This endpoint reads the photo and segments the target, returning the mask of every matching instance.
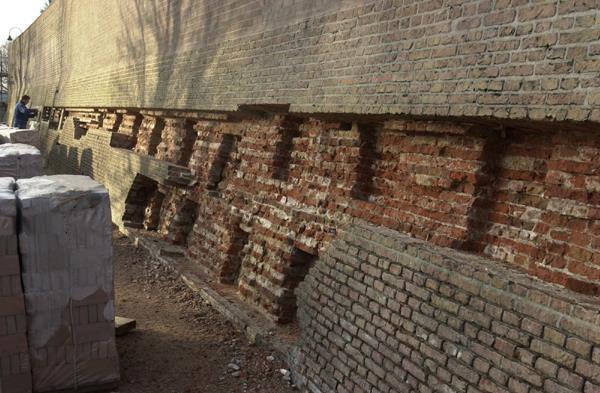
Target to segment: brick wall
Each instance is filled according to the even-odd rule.
[[[302,337],[296,361],[297,374],[305,377],[299,382],[311,392],[563,392],[596,392],[600,387],[600,305],[597,298],[582,297],[543,283],[484,259],[436,247],[394,231],[355,222],[337,238],[311,271],[299,290]]]
[[[31,94],[35,105],[87,107],[133,107],[211,110],[234,110],[241,104],[289,104],[293,112],[399,113],[416,115],[487,116],[517,119],[600,120],[598,73],[600,69],[599,0],[497,0],[358,1],[252,0],[241,1],[186,0],[168,1],[58,0],[11,45],[11,104],[23,93]]]
[[[382,231],[425,241],[440,254],[455,255],[483,269],[500,269],[499,277],[521,279],[534,276],[570,289],[572,293],[528,278],[533,287],[542,286],[550,298],[561,298],[600,294],[598,173],[600,169],[600,135],[592,128],[557,122],[552,129],[540,122],[471,122],[443,120],[409,120],[397,117],[300,115],[249,108],[245,111],[224,113],[161,111],[138,111],[152,121],[138,121],[133,134],[162,135],[156,149],[148,149],[148,138],[140,138],[127,149],[115,147],[114,138],[121,133],[111,121],[79,131],[69,109],[62,130],[52,130],[43,122],[43,148],[51,171],[87,173],[103,182],[110,189],[114,222],[156,232],[163,238],[186,248],[188,258],[222,284],[235,286],[242,298],[282,324],[309,315],[331,331],[334,327],[323,319],[332,315],[317,303],[325,298],[308,300],[306,293],[321,293],[308,287],[320,279],[328,289],[334,282],[319,273],[331,256],[338,254],[339,230],[355,227],[355,220],[375,226],[357,227],[356,231]],[[555,375],[540,375],[535,383],[519,376],[521,372],[536,368],[536,353],[527,362],[508,356],[512,363],[481,371],[472,359],[463,364],[440,355],[443,364],[425,363],[426,350],[445,351],[443,347],[421,349],[421,345],[412,340],[415,359],[390,358],[401,366],[401,382],[410,386],[442,378],[456,390],[468,383],[493,392],[499,385],[513,390],[523,386],[547,389],[570,378],[592,387],[596,381],[571,365]],[[321,327],[303,322],[303,356],[295,361],[299,375],[327,392],[327,386],[343,391],[344,369],[323,368],[317,364],[338,354],[335,347],[321,358],[312,358],[310,337],[316,341]],[[362,252],[358,266],[338,266],[371,295],[383,300],[390,292],[364,275],[363,266],[374,262]],[[529,335],[519,323],[493,346],[524,345],[532,353],[533,339],[513,339],[515,334]],[[372,386],[387,383],[378,368],[367,372],[372,363],[361,364],[365,380],[349,384]],[[445,268],[483,291],[487,282],[472,283],[463,265],[454,264]],[[405,296],[418,296],[429,277],[402,288]],[[460,329],[474,318],[469,310],[453,317],[453,329]],[[430,318],[436,305],[421,302],[416,306]],[[383,312],[376,320],[393,312],[395,305],[384,303],[377,306]],[[494,313],[514,313],[510,305],[497,303]],[[351,306],[342,312],[354,317],[360,316],[363,309]],[[506,326],[490,327],[487,334],[501,337]],[[386,274],[402,281],[404,269],[391,270]],[[535,348],[547,357],[555,347]],[[598,310],[591,306],[584,318],[595,316]],[[464,379],[463,372],[469,372],[473,381]],[[396,328],[398,320],[384,322]],[[429,366],[446,370],[436,374]],[[451,249],[469,252],[460,255]]]
[[[130,206],[140,228],[147,217],[155,216],[152,227],[176,243],[188,245],[190,256],[225,282],[237,282],[242,295],[278,318],[293,319],[293,290],[302,277],[303,263],[294,259],[303,252],[316,258],[336,235],[336,229],[355,218],[409,234],[441,246],[483,254],[523,268],[531,274],[584,293],[599,294],[600,280],[598,214],[600,137],[594,132],[563,124],[550,131],[541,123],[501,126],[460,122],[365,118],[339,122],[317,117],[307,118],[286,114],[237,113],[222,114],[220,120],[211,115],[167,114],[152,121],[156,129],[164,122],[163,137],[154,155],[136,154],[143,140],[129,150],[110,148],[116,130],[91,128],[79,139],[70,138],[72,121],[60,133],[60,143],[49,151],[51,165],[91,174],[110,184],[115,183],[113,202],[117,221],[122,220],[124,205]],[[185,161],[192,179],[190,186],[172,184],[168,177],[168,170],[184,171]],[[152,183],[145,187],[134,184],[137,173]],[[53,157],[53,150],[61,151],[61,156]],[[150,127],[142,121],[137,127]]]

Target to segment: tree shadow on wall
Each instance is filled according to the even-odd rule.
[[[81,155],[79,167],[80,167],[81,174],[94,178],[94,172],[93,151],[90,147],[83,150]]]
[[[234,1],[224,1],[219,3],[188,0],[174,0],[158,4],[154,1],[140,0],[133,0],[119,3],[118,11],[124,30],[116,44],[120,49],[119,58],[127,60],[127,73],[135,77],[133,82],[117,82],[115,87],[128,105],[149,108],[207,109],[197,107],[198,99],[206,102],[206,107],[218,100],[214,92],[205,87],[205,81],[214,78],[213,74],[219,70],[228,70],[231,66],[220,61],[220,54],[224,45],[255,30],[256,26],[251,23],[228,17],[239,11],[239,3]],[[228,89],[218,94],[235,95],[235,84],[243,83],[243,80],[228,81]]]
[[[125,33],[117,40],[117,45],[121,52],[119,57],[128,60],[128,70],[135,75],[135,82],[128,84],[119,83],[117,87],[121,96],[126,98],[129,106],[156,108],[168,108],[175,103],[165,102],[165,98],[174,87],[173,80],[175,65],[175,58],[174,54],[178,52],[182,37],[181,31],[182,25],[182,0],[167,1],[164,7],[159,7],[155,1],[135,0],[124,2],[119,2],[119,13]],[[158,58],[158,75],[148,72],[148,63],[156,63]]]

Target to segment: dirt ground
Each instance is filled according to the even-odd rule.
[[[222,393],[245,392],[277,393],[295,391],[285,379],[279,370],[288,368],[277,355],[262,347],[248,344],[243,335],[236,331],[229,322],[183,283],[154,262],[144,250],[135,248],[129,240],[115,231],[113,235],[117,315],[137,319],[137,330],[117,339],[118,351],[120,356],[122,381],[118,393]]]

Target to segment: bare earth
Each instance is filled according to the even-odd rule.
[[[275,354],[262,347],[250,345],[246,340],[227,320],[172,274],[156,264],[144,250],[135,248],[128,239],[115,232],[113,237],[117,315],[137,319],[137,330],[117,339],[118,351],[120,356],[122,381],[118,393],[190,393],[195,392],[218,393],[247,392],[275,393],[295,391],[279,372],[285,365]]]

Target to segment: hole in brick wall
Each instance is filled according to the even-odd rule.
[[[141,174],[137,174],[128,192],[125,202],[125,211],[122,218],[124,225],[136,228],[142,228],[144,221],[146,208],[150,198],[154,193],[158,186],[157,182]]]
[[[44,106],[41,113],[41,120],[44,121],[49,121],[53,110],[51,107]]]
[[[351,122],[342,122],[341,121],[339,130],[345,130],[347,131],[352,129],[353,125],[353,123]]]
[[[300,123],[299,119],[288,119],[280,130],[280,138],[275,147],[274,160],[273,164],[275,168],[273,176],[274,179],[285,181],[289,179],[289,172],[292,155],[293,145],[293,140],[298,137],[300,132],[299,129]]]
[[[298,248],[294,247],[289,259],[289,266],[286,272],[283,286],[285,289],[284,295],[280,298],[281,312],[279,319],[279,323],[287,323],[292,322],[296,319],[297,301],[295,290],[298,286],[305,278],[310,269],[314,264],[318,256],[309,253]]]
[[[98,128],[101,129],[105,126],[103,125],[106,114],[107,113],[103,112],[98,116]]]
[[[374,182],[375,170],[374,166],[378,158],[376,149],[378,134],[379,131],[377,126],[369,124],[358,124],[360,146],[359,151],[359,162],[356,169],[357,172],[356,181],[351,191],[351,196],[355,199],[367,201],[371,195],[377,190]]]
[[[166,195],[157,188],[156,188],[150,197],[146,206],[144,214],[143,227],[147,230],[153,231],[157,230],[160,222],[160,214],[162,206],[165,196]]]
[[[194,128],[195,121],[189,120],[185,120],[185,133],[183,141],[183,145],[181,149],[181,154],[177,165],[188,166],[192,153],[197,134]]]
[[[152,130],[148,147],[148,155],[153,156],[156,154],[158,146],[161,140],[162,133],[165,126],[165,122],[163,118],[156,118],[156,124],[153,130]]]
[[[49,129],[55,130],[58,129],[59,124],[61,120],[61,118],[62,110],[55,108],[51,108],[50,114],[48,119],[49,125],[48,124]]]
[[[210,190],[213,190],[217,188],[222,179],[223,171],[229,160],[232,153],[235,149],[239,136],[228,134],[223,134],[220,146],[211,166],[209,170],[206,188]]]
[[[88,129],[86,123],[85,123],[79,120],[81,119],[75,117],[74,119],[73,117],[74,131],[74,136],[73,134],[74,139],[79,139],[87,133]]]

